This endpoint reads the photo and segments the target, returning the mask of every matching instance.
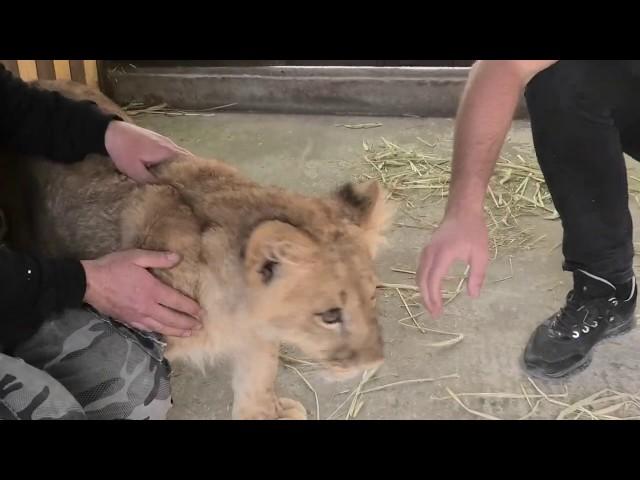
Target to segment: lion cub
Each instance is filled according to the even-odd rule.
[[[174,251],[182,255],[181,264],[170,270],[153,272],[162,280],[197,300],[207,312],[203,329],[186,338],[167,338],[166,357],[171,361],[181,360],[200,367],[220,359],[231,363],[234,398],[232,419],[306,419],[305,408],[297,401],[278,397],[274,390],[281,343],[291,345],[322,365],[333,378],[347,378],[383,362],[383,344],[375,306],[377,284],[373,260],[392,212],[378,183],[348,184],[326,198],[314,198],[254,183],[224,163],[184,155],[153,168],[159,184],[140,186],[117,172],[109,159],[93,155],[74,165],[57,165],[45,160],[30,159],[27,163],[36,194],[31,197],[32,238],[39,252],[82,259],[94,258],[120,249],[137,248]],[[115,112],[128,120],[123,111],[105,97],[78,84],[47,82],[39,87],[54,89],[74,98],[90,98],[106,111]]]

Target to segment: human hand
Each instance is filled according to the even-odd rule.
[[[108,153],[118,170],[139,183],[152,183],[155,179],[152,173],[148,171],[147,167],[157,164],[178,154],[190,154],[187,150],[179,147],[169,139],[157,133],[123,121],[113,121],[108,125],[105,135],[105,146]]]
[[[108,315],[116,320],[141,330],[158,332],[164,335],[181,337],[190,336],[193,330],[198,330],[203,327],[199,318],[202,313],[200,306],[193,300],[165,284],[150,273],[146,268],[171,268],[181,260],[177,254],[140,250],[128,250],[110,254],[95,260],[82,261],[87,281],[87,287],[84,300],[103,314]]]
[[[442,310],[442,299],[441,288],[442,280],[456,260],[465,261],[470,267],[470,273],[468,281],[468,293],[473,297],[477,297],[481,289],[489,259],[488,252],[488,233],[483,214],[469,214],[445,218],[432,237],[430,243],[425,246],[422,252],[416,277],[425,306],[433,316],[439,316]]]

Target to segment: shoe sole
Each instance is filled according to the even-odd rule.
[[[528,366],[524,361],[524,357],[521,358],[521,364],[525,371],[532,377],[545,380],[553,380],[564,379],[584,371],[590,364],[593,358],[594,351],[597,346],[606,340],[623,335],[628,333],[636,327],[637,321],[634,313],[632,322],[626,324],[622,324],[616,329],[611,330],[598,341],[584,358],[577,363],[563,370],[551,374],[547,373],[542,369]]]

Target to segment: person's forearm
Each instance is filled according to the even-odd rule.
[[[11,318],[18,314],[33,314],[42,317],[70,308],[82,306],[86,285],[86,281],[84,269],[81,263],[75,260],[47,259],[16,252],[0,247],[0,322],[14,321],[19,322],[20,318]]]
[[[54,161],[65,163],[69,163],[83,159],[87,154],[94,153],[106,154],[105,143],[105,132],[110,122],[120,118],[114,115],[107,115],[100,111],[96,105],[89,101],[77,101],[69,99],[56,92],[42,90],[24,82],[0,66],[0,144],[4,147],[8,147],[21,154],[45,156]]]
[[[458,112],[455,129],[451,187],[446,211],[446,215],[456,216],[462,214],[482,214],[485,196],[488,184],[511,124],[516,108],[524,87],[522,76],[514,69],[505,67],[502,62],[482,61],[473,66]]]

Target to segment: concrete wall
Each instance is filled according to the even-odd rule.
[[[264,67],[216,67],[118,68],[106,74],[106,92],[122,105],[136,100],[148,104],[166,103],[173,108],[198,109],[236,103],[228,110],[281,113],[394,116],[453,117],[468,74],[469,68],[411,67],[308,67],[268,66]],[[516,116],[522,117],[527,114],[522,104]]]

